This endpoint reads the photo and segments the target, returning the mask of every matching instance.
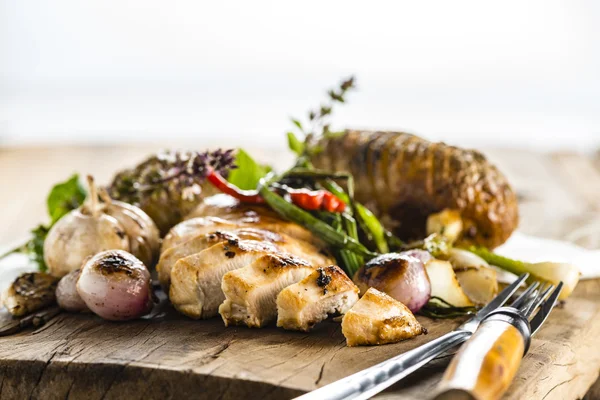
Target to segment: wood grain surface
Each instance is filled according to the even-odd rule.
[[[310,334],[289,332],[271,327],[263,329],[225,328],[220,320],[194,321],[179,315],[164,301],[151,318],[125,323],[111,323],[89,315],[59,314],[42,327],[29,329],[15,336],[0,338],[0,399],[44,398],[99,399],[169,399],[190,398],[223,399],[257,398],[272,399],[289,398],[345,376],[428,341],[454,328],[461,321],[435,321],[419,317],[430,333],[400,344],[371,347],[346,348],[338,323],[325,322]],[[521,198],[521,231],[539,236],[569,240],[590,248],[600,248],[600,161],[594,157],[572,154],[540,154],[524,151],[492,150],[485,152],[509,176]],[[581,399],[600,399],[600,384],[593,385],[600,371],[600,280],[581,282],[570,300],[554,312],[534,339],[506,399]],[[0,185],[1,197],[0,218],[4,227],[0,232],[0,243],[10,243],[26,236],[29,229],[44,219],[44,200],[50,186],[75,171],[94,174],[99,182],[107,182],[117,168],[132,165],[160,146],[107,147],[0,149]],[[439,381],[449,360],[446,355],[378,396],[382,399],[425,399]],[[262,160],[283,168],[291,159],[286,153],[252,150]]]

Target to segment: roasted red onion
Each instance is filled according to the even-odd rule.
[[[134,319],[146,314],[151,311],[153,304],[153,296],[150,273],[144,264],[130,253],[120,250],[109,250],[97,254],[85,262],[82,268],[81,274],[77,282],[77,291],[85,303],[94,313],[107,320],[125,320]]]
[[[432,259],[428,252],[416,250],[412,250],[404,253],[390,253],[379,256],[366,263],[354,276],[354,281],[364,294],[370,286],[386,293],[404,304],[413,312],[417,312],[429,301],[431,293],[431,285],[425,267],[425,263]]]
[[[56,290],[56,299],[60,308],[70,312],[78,312],[89,311],[89,309],[77,291],[77,284],[81,271],[80,269],[76,269],[63,277],[58,283]]]
[[[400,254],[413,257],[418,259],[425,264],[426,264],[434,258],[428,251],[416,249],[411,249],[413,250],[408,250],[401,253]]]

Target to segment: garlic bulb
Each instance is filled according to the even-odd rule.
[[[81,267],[86,258],[106,250],[123,250],[131,252],[150,266],[155,259],[159,248],[159,241],[158,230],[150,218],[139,208],[122,203],[111,201],[107,195],[103,195],[104,203],[99,202],[97,190],[92,177],[88,176],[90,191],[85,203],[79,208],[70,212],[58,221],[50,230],[44,244],[44,260],[48,267],[48,272],[54,276],[61,277]]]
[[[152,265],[156,259],[160,246],[160,238],[159,231],[156,225],[149,216],[138,207],[122,202],[111,199],[105,189],[100,190],[100,196],[104,203],[102,211],[118,220],[129,238],[130,252],[139,259],[146,265]]]

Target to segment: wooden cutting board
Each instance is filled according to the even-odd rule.
[[[27,330],[15,336],[0,338],[0,399],[47,398],[99,399],[104,398],[150,399],[189,398],[223,399],[258,398],[271,399],[290,398],[360,370],[433,339],[454,328],[461,321],[418,318],[430,330],[428,335],[394,345],[347,348],[338,323],[325,322],[310,334],[288,332],[272,327],[262,329],[224,328],[220,320],[194,321],[178,315],[165,300],[151,318],[125,323],[111,323],[90,315],[59,314],[41,328]],[[510,177],[521,197],[522,220],[521,230],[543,236],[572,239],[580,244],[597,247],[600,242],[600,173],[593,158],[571,155],[547,155],[510,151],[489,151],[490,155]],[[597,378],[600,368],[600,280],[582,282],[569,301],[554,312],[536,337],[506,398],[513,399],[581,399]],[[150,149],[79,148],[75,149],[0,150],[0,171],[18,170],[36,160],[39,173],[24,181],[11,178],[0,184],[2,193],[29,193],[18,202],[12,202],[2,209],[0,216],[10,230],[2,233],[4,241],[26,234],[27,228],[42,220],[44,195],[51,184],[74,170],[96,173],[100,179],[106,179],[115,168],[133,163]],[[424,399],[432,392],[450,357],[442,357],[377,397],[400,399]]]

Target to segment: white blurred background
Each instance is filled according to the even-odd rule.
[[[336,1],[194,1],[72,0],[34,1],[0,0],[0,146],[87,143],[157,143],[189,141],[200,145],[225,142],[240,146],[285,147],[284,132],[290,127],[289,116],[302,116],[323,99],[324,91],[348,75],[356,73],[359,89],[335,115],[335,126],[401,129],[462,145],[516,147],[544,150],[594,150],[600,143],[600,2],[596,1]]]

